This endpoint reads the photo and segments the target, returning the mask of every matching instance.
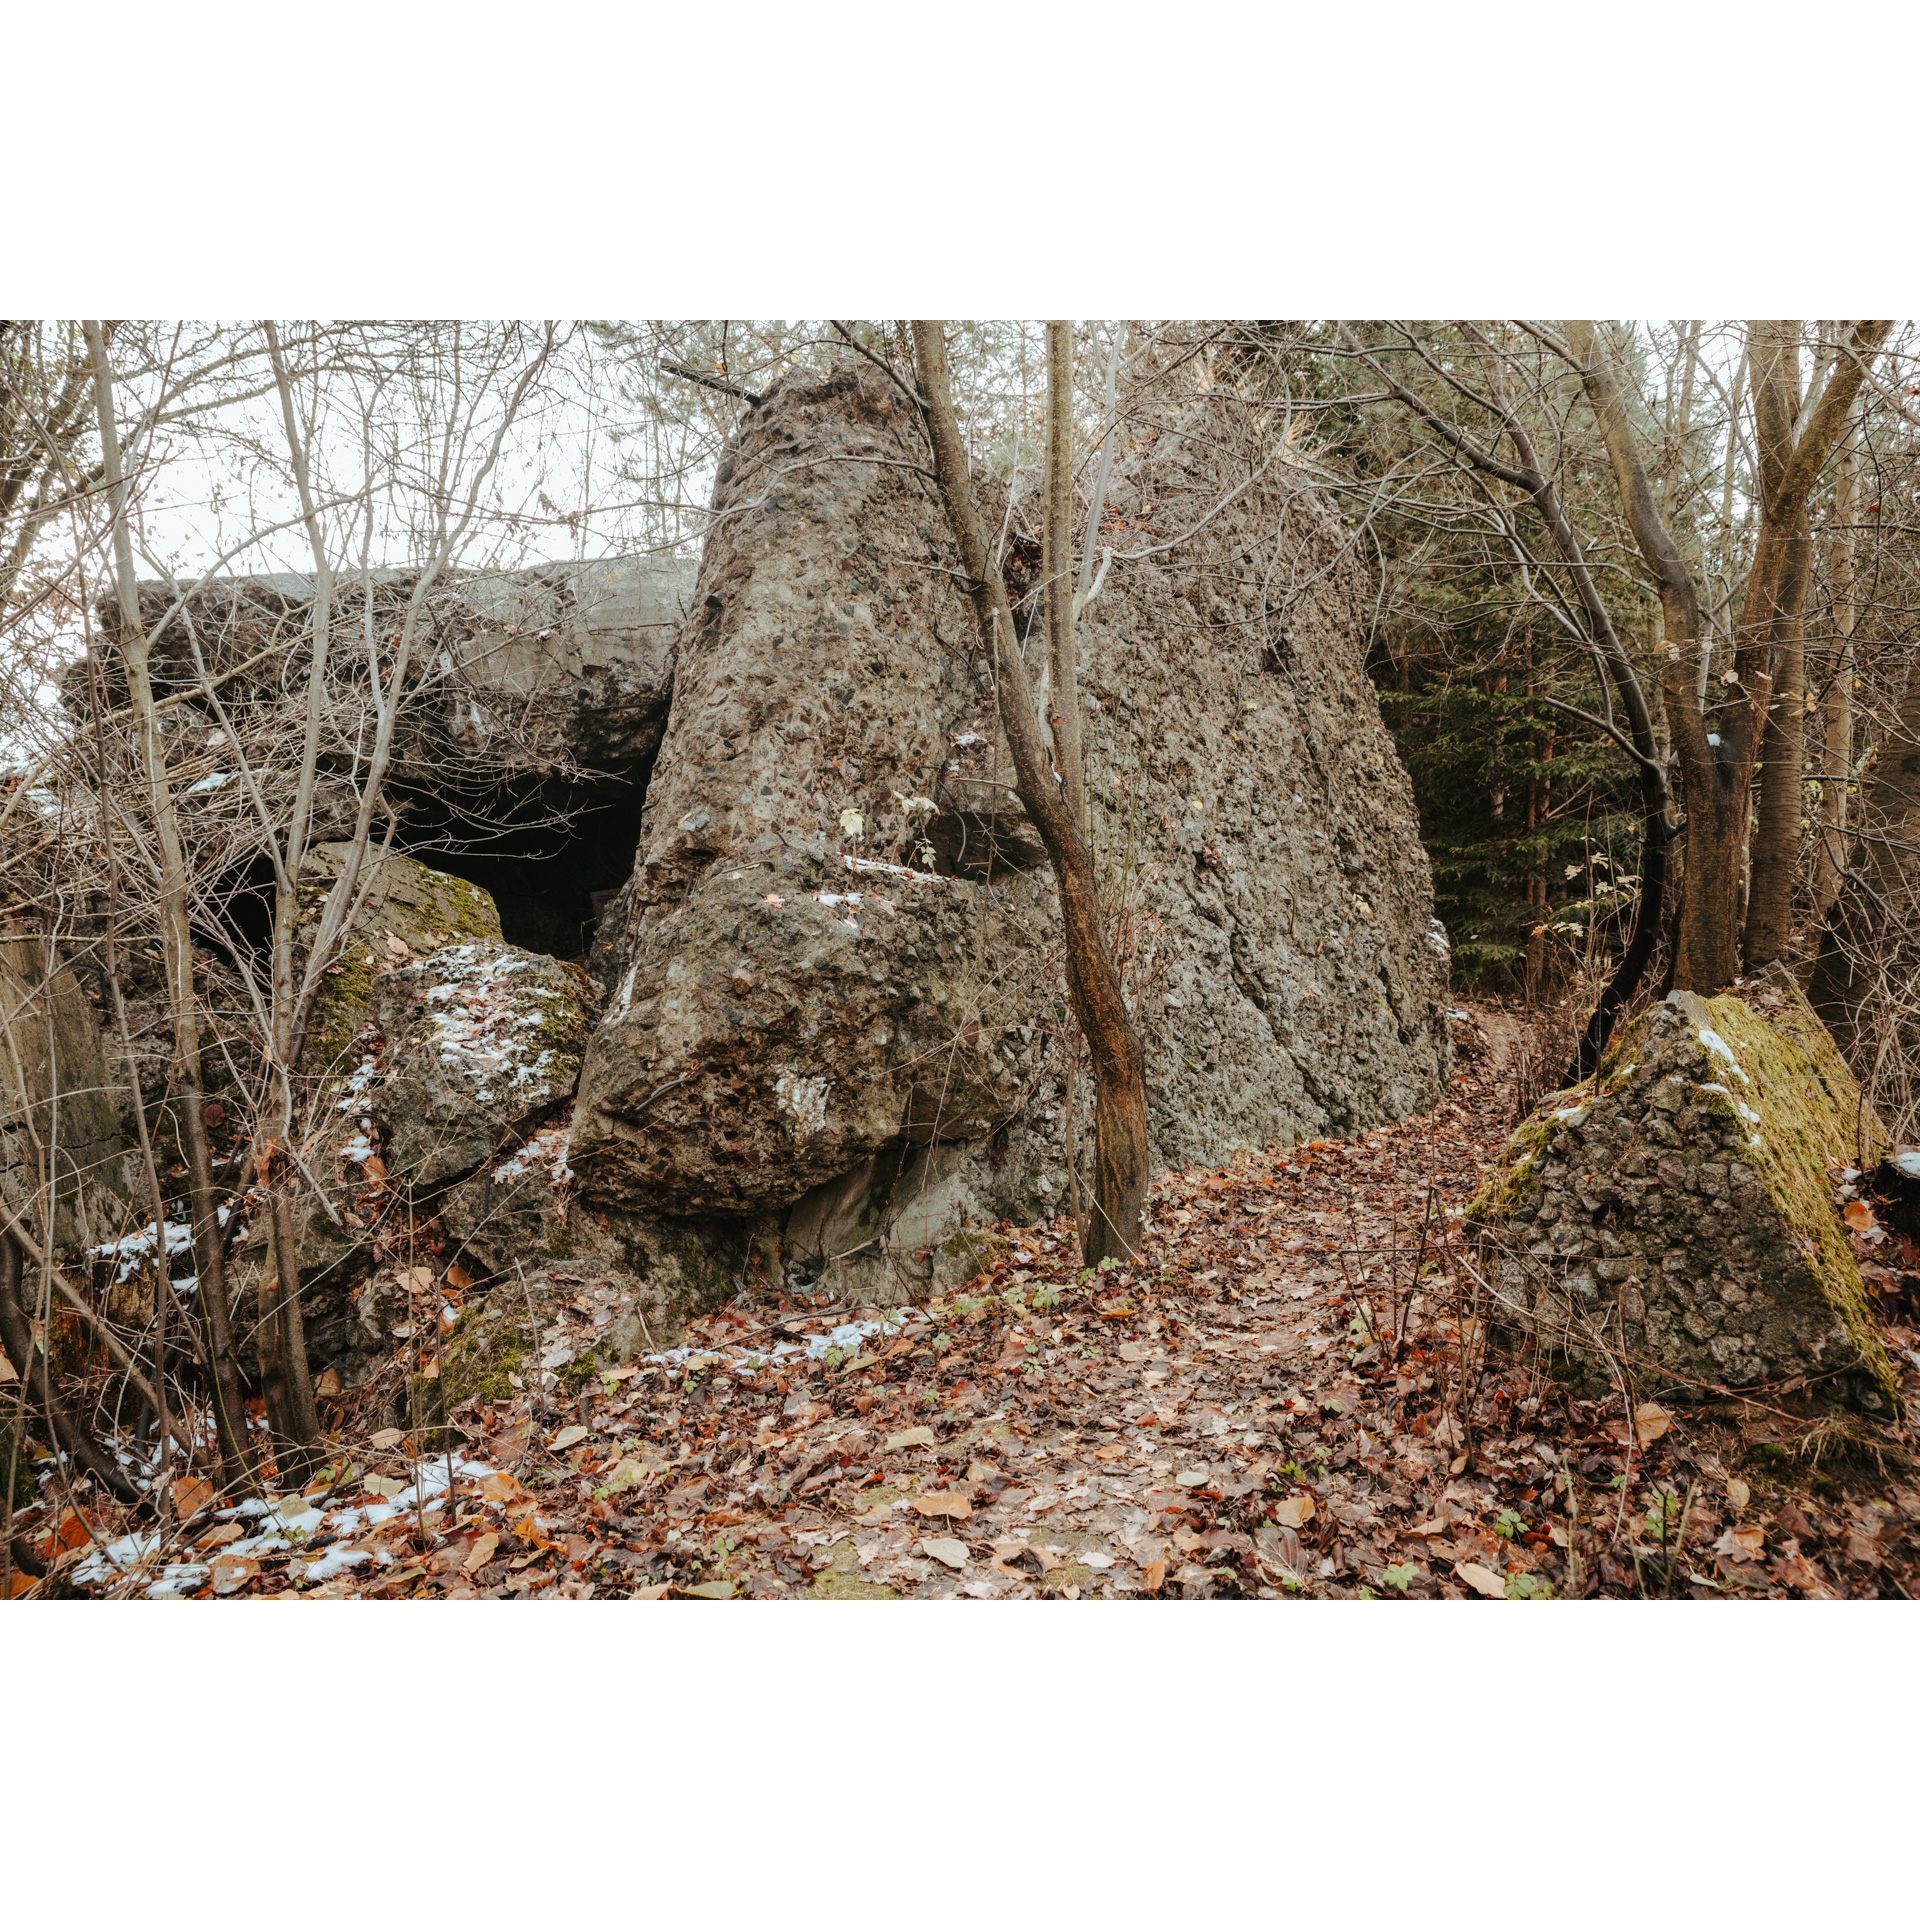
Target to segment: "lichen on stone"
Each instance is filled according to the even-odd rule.
[[[1831,1186],[1831,1169],[1879,1150],[1879,1130],[1832,1042],[1790,979],[1783,974],[1708,1000],[1680,992],[1642,1015],[1617,1039],[1591,1080],[1552,1096],[1516,1131],[1466,1215],[1506,1321],[1541,1338],[1558,1365],[1597,1391],[1612,1391],[1613,1372],[1598,1347],[1636,1367],[1648,1389],[1684,1399],[1712,1390],[1806,1381],[1825,1397],[1881,1413],[1898,1389]]]

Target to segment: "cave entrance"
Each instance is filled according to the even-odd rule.
[[[402,814],[395,847],[434,868],[482,886],[496,901],[504,939],[513,945],[568,961],[584,961],[604,904],[631,875],[639,842],[647,780],[505,781],[481,799],[395,783],[393,797]]]

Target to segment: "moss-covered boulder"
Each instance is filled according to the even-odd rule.
[[[597,1009],[597,995],[579,966],[510,946],[496,939],[465,942],[379,976],[371,992],[372,1011],[386,1042],[373,1102],[391,1176],[421,1189],[442,1189],[518,1148],[538,1123],[572,1097]]]
[[[1880,1151],[1879,1129],[1831,1040],[1790,980],[1781,974],[1709,1000],[1676,992],[1618,1036],[1594,1077],[1545,1101],[1515,1134],[1467,1215],[1477,1250],[1498,1302],[1497,1318],[1539,1337],[1553,1365],[1591,1393],[1611,1390],[1615,1364],[1630,1367],[1643,1390],[1676,1400],[1699,1399],[1718,1387],[1744,1390],[1803,1382],[1825,1400],[1880,1413],[1897,1403],[1896,1380],[1839,1212],[1834,1173]]]
[[[374,980],[384,971],[448,947],[479,940],[500,940],[501,927],[497,906],[486,890],[400,854],[369,851],[367,858],[374,863],[366,901],[318,999],[309,1027],[305,1056],[308,1069],[324,1073],[335,1070],[368,1019]],[[303,864],[297,892],[296,949],[303,959],[330,889],[343,871],[350,849],[344,841],[315,845]]]

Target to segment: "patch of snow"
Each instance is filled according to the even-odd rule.
[[[232,783],[237,777],[236,772],[209,774],[188,787],[185,792],[190,795],[217,791]]]
[[[138,1232],[120,1240],[87,1249],[87,1258],[94,1260],[112,1260],[115,1264],[113,1284],[124,1284],[136,1275],[144,1263],[154,1257],[158,1243],[154,1225],[150,1223]],[[170,1259],[190,1252],[192,1248],[192,1232],[190,1226],[169,1221],[165,1227],[165,1250]]]
[[[298,1575],[305,1583],[314,1583],[326,1580],[352,1567],[372,1560],[373,1553],[371,1549],[349,1547],[341,1543],[331,1544],[321,1558],[308,1564]]]
[[[1723,1060],[1725,1064],[1747,1084],[1751,1084],[1750,1076],[1741,1068],[1729,1046],[1712,1028],[1703,1026],[1696,1029],[1700,1042],[1707,1050]]]
[[[790,1116],[803,1136],[817,1133],[825,1129],[827,1097],[831,1082],[824,1078],[803,1077],[790,1067],[780,1071],[776,1084],[776,1101]]]
[[[753,1373],[766,1364],[799,1358],[820,1359],[832,1352],[851,1350],[867,1339],[897,1333],[905,1324],[928,1319],[923,1310],[899,1308],[879,1319],[852,1322],[795,1340],[776,1340],[768,1349],[712,1349],[689,1346],[678,1347],[642,1356],[643,1363],[661,1364],[669,1373],[684,1368],[690,1361],[721,1360],[735,1371]]]
[[[148,1535],[135,1533],[104,1542],[94,1548],[77,1566],[70,1577],[72,1585],[83,1586],[99,1584],[132,1567],[158,1551],[162,1543],[160,1533]]]
[[[567,1129],[561,1125],[538,1130],[525,1141],[510,1159],[491,1173],[492,1182],[502,1183],[519,1178],[546,1163],[549,1178],[556,1182],[570,1181],[571,1175],[567,1163]]]
[[[944,876],[922,872],[894,863],[843,855],[842,862],[845,867],[856,873],[883,873],[905,878],[917,885],[946,885]]]
[[[1920,1151],[1895,1152],[1889,1156],[1889,1162],[1903,1177],[1920,1180]]]

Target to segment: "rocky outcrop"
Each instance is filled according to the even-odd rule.
[[[130,1188],[116,1101],[103,1052],[99,1019],[69,965],[48,965],[48,942],[17,935],[0,942],[0,1024],[4,1025],[5,1053],[0,1059],[0,1202],[35,1243],[51,1225],[53,1244],[63,1249],[115,1239]],[[49,1196],[55,1202],[51,1223],[43,1211]]]
[[[1841,1215],[1834,1181],[1846,1164],[1871,1165],[1884,1143],[1833,1043],[1788,976],[1779,974],[1744,991],[1706,999],[1675,992],[1616,1038],[1595,1077],[1544,1102],[1516,1134],[1469,1212],[1484,1269],[1512,1332],[1537,1337],[1551,1361],[1590,1394],[1616,1390],[1615,1361],[1663,1399],[1696,1399],[1716,1389],[1808,1384],[1820,1397],[1882,1412],[1898,1400],[1896,1382]]]
[[[334,1072],[370,1017],[373,982],[384,972],[452,946],[501,939],[500,921],[494,901],[483,888],[404,856],[368,849],[363,904],[321,990],[310,1019],[304,1058],[310,1071]],[[323,842],[313,847],[304,861],[296,894],[299,922],[295,937],[296,965],[304,966],[312,939],[307,930],[320,918],[327,895],[344,870],[351,848],[345,842]]]
[[[372,1097],[374,1118],[386,1143],[389,1171],[423,1195],[448,1186],[522,1146],[537,1125],[573,1095],[594,1011],[594,997],[582,969],[491,940],[458,945],[382,974],[372,988],[372,1012],[385,1046]]]
[[[670,650],[692,586],[693,567],[677,557],[631,555],[499,574],[452,574],[430,587],[416,642],[404,749],[446,778],[473,767],[491,781],[521,771],[544,777],[559,769],[629,775],[651,762],[664,724],[671,679]],[[140,587],[141,618],[154,638],[152,672],[157,695],[191,695],[199,683],[188,632],[237,715],[280,698],[285,655],[303,645],[315,592],[311,576],[288,574],[211,581],[192,587],[183,605],[173,586],[147,582]],[[360,705],[353,685],[365,672],[365,624],[390,643],[419,580],[418,574],[383,570],[368,585],[355,575],[335,581],[331,672],[342,705]],[[119,604],[109,595],[95,611],[109,644],[119,631]],[[85,671],[77,669],[67,693],[77,712],[86,709]],[[121,690],[110,671],[109,696]]]
[[[432,596],[432,640],[417,653],[395,801],[409,845],[447,835],[459,881],[395,859],[326,991],[308,1063],[342,1082],[319,1154],[330,1203],[309,1221],[322,1275],[365,1271],[329,1234],[369,1234],[382,1182],[405,1187],[437,1262],[483,1280],[575,1257],[600,1262],[667,1324],[724,1290],[780,1276],[887,1295],[962,1278],[973,1264],[974,1227],[1063,1210],[1090,1134],[1087,1078],[1065,999],[1053,878],[1013,793],[997,698],[910,402],[870,364],[798,376],[750,411],[718,470],[714,518],[695,582],[653,561],[453,581]],[[1146,1056],[1154,1154],[1175,1165],[1408,1114],[1438,1095],[1447,1068],[1446,963],[1409,794],[1363,672],[1363,584],[1346,529],[1262,424],[1197,387],[1137,396],[1100,531],[1112,554],[1080,625],[1090,826]],[[259,655],[273,670],[241,709],[266,738],[279,723],[278,657],[312,598],[301,579],[211,587],[195,599],[196,635],[212,670],[245,685]],[[179,745],[207,819],[242,797],[222,773],[233,743],[185,707]],[[1025,620],[1039,582],[1032,500],[985,485]],[[515,840],[526,807],[568,808],[584,792],[639,840],[630,863],[608,833]],[[372,584],[374,627],[390,632],[413,581],[393,575]],[[341,641],[338,739],[355,739],[356,653]],[[159,690],[186,689],[183,639],[162,633]],[[303,915],[338,868],[338,848],[320,848],[303,880]],[[590,978],[529,948],[570,955],[595,916]],[[341,589],[345,626],[368,614],[359,586]],[[511,1051],[552,1017],[566,1040]],[[572,865],[561,886],[535,871],[557,849]]]
[[[677,654],[671,719],[650,786],[634,878],[604,925],[594,961],[610,1004],[587,1050],[568,1158],[588,1202],[634,1212],[726,1211],[762,1220],[791,1256],[842,1258],[864,1248],[873,1285],[966,1259],[966,1221],[1058,1209],[1068,1189],[1068,1141],[1085,1134],[1084,1085],[1073,1085],[1051,880],[1013,802],[993,688],[909,406],[876,369],[846,366],[787,385],[750,413],[720,470],[713,529]],[[1195,402],[1143,438],[1117,471],[1108,526],[1120,558],[1080,624],[1092,826],[1147,1051],[1154,1150],[1164,1162],[1216,1161],[1237,1146],[1360,1127],[1425,1105],[1445,1082],[1447,960],[1406,783],[1363,673],[1359,581],[1343,527],[1259,437]],[[1019,503],[999,502],[1016,592],[1037,572]]]

